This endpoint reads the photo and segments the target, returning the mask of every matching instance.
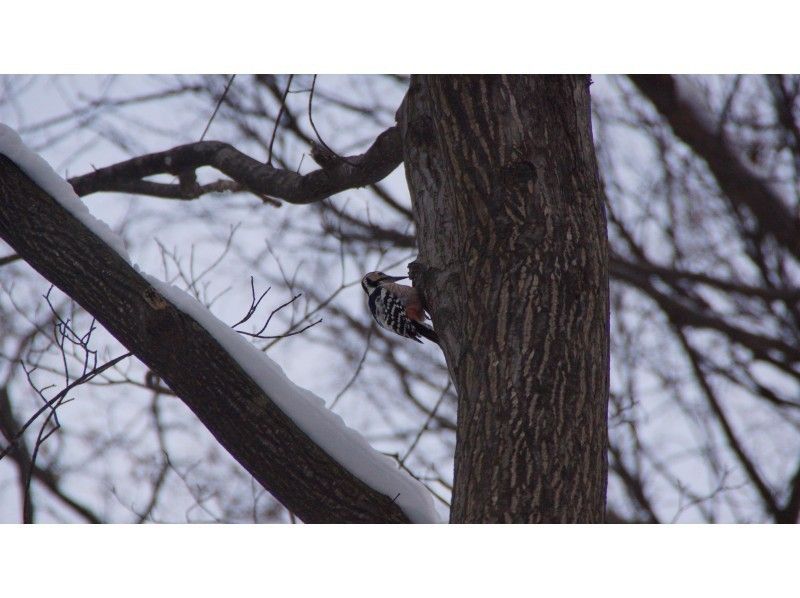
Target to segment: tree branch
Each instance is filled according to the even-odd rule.
[[[747,348],[760,358],[773,362],[769,353],[776,350],[781,352],[790,364],[800,362],[800,349],[777,338],[764,334],[750,332],[741,327],[729,323],[718,315],[699,308],[659,291],[650,279],[649,274],[636,268],[634,264],[629,264],[621,260],[614,260],[613,271],[615,280],[622,281],[636,288],[653,299],[669,318],[678,325],[693,328],[715,330],[725,335],[732,342],[738,343]]]
[[[103,523],[102,519],[90,509],[67,494],[60,486],[60,481],[55,473],[49,469],[42,468],[33,462],[30,452],[24,443],[19,442],[9,453],[9,458],[13,460],[20,472],[21,480],[30,471],[33,478],[40,482],[62,502],[78,514],[89,523]],[[21,427],[14,416],[6,387],[1,387],[0,392],[0,432],[11,447],[16,441],[15,434]]]
[[[763,180],[750,170],[726,140],[709,127],[699,112],[700,107],[692,105],[687,98],[681,97],[675,79],[669,75],[630,75],[630,79],[668,122],[676,136],[689,146],[695,153],[707,163],[721,190],[737,208],[746,207],[758,221],[761,228],[772,235],[778,242],[796,256],[800,257],[800,223],[790,212],[778,194]]]
[[[612,254],[610,260],[612,276],[630,280],[632,276],[626,276],[625,272],[634,272],[644,277],[656,276],[667,282],[674,282],[683,281],[705,285],[723,292],[749,297],[755,297],[767,300],[782,300],[793,302],[800,300],[800,288],[773,288],[749,285],[730,280],[721,279],[702,273],[682,270],[666,266],[662,266],[642,259],[636,263],[617,255]]]
[[[143,180],[162,173],[183,176],[203,166],[212,166],[245,188],[255,193],[279,198],[291,203],[306,204],[319,201],[344,190],[373,184],[388,176],[402,161],[401,141],[396,127],[391,127],[379,135],[371,147],[363,154],[350,157],[330,168],[316,170],[304,175],[263,164],[226,143],[215,141],[206,141],[183,145],[164,151],[138,157],[68,180],[78,195],[83,196],[100,191],[152,193],[160,197],[169,196],[186,198],[180,184],[170,185]]]
[[[790,481],[790,490],[788,499],[784,507],[781,509],[776,517],[776,523],[790,523],[795,524],[799,522],[800,514],[800,464],[799,462]]]
[[[674,330],[687,355],[694,376],[727,440],[729,448],[733,451],[763,501],[764,509],[772,516],[777,519],[781,511],[774,495],[767,483],[759,473],[755,463],[747,453],[741,441],[737,436],[716,395],[701,366],[701,357],[690,343],[680,325],[676,324]]]
[[[0,155],[0,236],[29,264],[93,315],[108,331],[158,375],[186,403],[226,450],[284,505],[306,522],[408,522],[408,518],[390,497],[378,493],[349,472],[309,439],[202,326],[164,299],[136,270],[33,182],[11,161]],[[165,165],[167,157],[177,161],[181,168],[198,157],[196,143],[185,148],[137,159],[110,168],[136,177]],[[250,159],[222,143],[199,144],[200,154],[223,167],[240,155],[238,165],[259,180],[258,170],[270,180],[270,172],[280,172],[260,164],[255,168]],[[114,178],[107,169],[94,179],[95,191]],[[287,189],[297,189],[284,172],[277,179],[289,181]],[[318,193],[324,187],[311,185]],[[300,189],[311,184],[302,181]],[[371,164],[374,157],[361,162]],[[271,194],[278,187],[268,187]]]

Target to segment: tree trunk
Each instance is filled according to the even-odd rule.
[[[582,76],[414,76],[411,89],[399,114],[407,175],[417,227],[419,258],[410,270],[415,284],[423,289],[459,397],[455,473],[451,522],[603,522],[607,479],[607,417],[609,354],[607,233],[590,123],[589,78]]]

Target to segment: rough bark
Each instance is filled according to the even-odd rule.
[[[162,378],[192,410],[226,450],[286,507],[305,522],[408,522],[407,517],[390,498],[372,490],[327,455],[302,432],[199,324],[169,303],[126,262],[24,174],[14,163],[0,154],[0,236],[39,273],[79,303],[128,349]]]
[[[472,77],[416,76],[399,115],[407,176],[418,230],[419,260],[411,266],[414,280],[424,291],[459,398],[452,522],[600,522],[604,519],[607,472],[608,335],[608,258],[606,226],[590,124],[588,77],[510,76]]]

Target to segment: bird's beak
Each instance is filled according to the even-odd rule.
[[[409,278],[406,276],[401,276],[397,277],[391,276],[386,276],[385,279],[390,280],[388,281],[396,282],[400,280],[403,280]]]

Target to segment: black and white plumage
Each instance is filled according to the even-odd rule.
[[[420,336],[438,344],[439,340],[436,332],[425,323],[425,312],[418,291],[412,287],[397,284],[397,281],[407,278],[390,276],[380,272],[369,272],[361,281],[362,287],[368,296],[368,304],[370,311],[378,325],[399,335],[421,343]]]

